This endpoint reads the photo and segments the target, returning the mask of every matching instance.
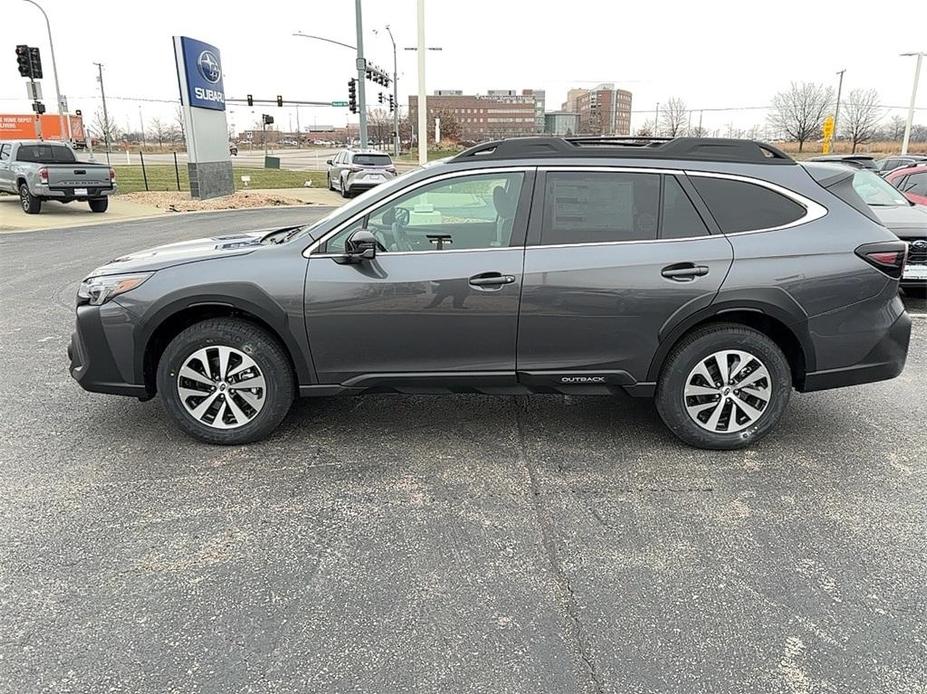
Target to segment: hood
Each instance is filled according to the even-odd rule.
[[[881,207],[875,206],[871,208],[885,226],[900,237],[915,237],[920,238],[927,237],[927,206],[919,205],[907,205],[894,207]]]
[[[127,254],[114,259],[93,271],[89,276],[106,275],[157,270],[176,265],[220,257],[235,256],[250,253],[260,246],[261,239],[268,234],[267,230],[223,235],[163,245]]]

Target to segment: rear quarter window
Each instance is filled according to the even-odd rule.
[[[704,176],[691,176],[690,179],[699,195],[703,200],[723,232],[730,233],[776,228],[795,222],[806,214],[805,207],[785,196],[766,187],[742,181]]]

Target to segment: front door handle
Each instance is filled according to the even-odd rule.
[[[480,287],[495,286],[499,286],[514,283],[516,279],[514,275],[506,275],[496,272],[488,272],[475,275],[469,278],[469,285]]]
[[[692,263],[681,263],[662,268],[661,276],[678,281],[689,281],[693,280],[697,277],[704,276],[709,273],[709,268],[705,266],[696,265]]]

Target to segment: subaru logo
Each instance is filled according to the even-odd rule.
[[[917,240],[912,243],[911,246],[914,249],[919,250],[923,250],[927,249],[927,240]]]
[[[218,58],[213,51],[205,50],[200,53],[197,62],[199,71],[205,80],[214,84],[218,82],[221,78],[221,70]]]

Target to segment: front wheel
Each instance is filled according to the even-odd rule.
[[[349,190],[347,186],[345,177],[340,177],[340,190],[342,198],[349,198],[350,196]]]
[[[19,188],[19,192],[22,210],[28,214],[40,214],[42,203],[41,199],[31,194],[26,183],[22,183]]]
[[[277,340],[262,329],[245,321],[228,318],[216,318],[197,323],[178,334],[166,348],[158,364],[157,385],[168,413],[185,432],[203,441],[214,444],[237,445],[263,439],[276,429],[289,410],[296,393],[295,381],[288,356]]]
[[[108,208],[108,197],[101,197],[103,198],[91,199],[88,201],[91,211],[95,213],[101,213],[105,212]]]
[[[791,372],[787,359],[777,345],[767,336],[751,328],[734,324],[715,324],[697,330],[684,338],[673,350],[663,366],[656,393],[657,410],[668,428],[685,443],[699,448],[725,450],[744,447],[762,438],[777,424],[788,402],[792,387]]]

